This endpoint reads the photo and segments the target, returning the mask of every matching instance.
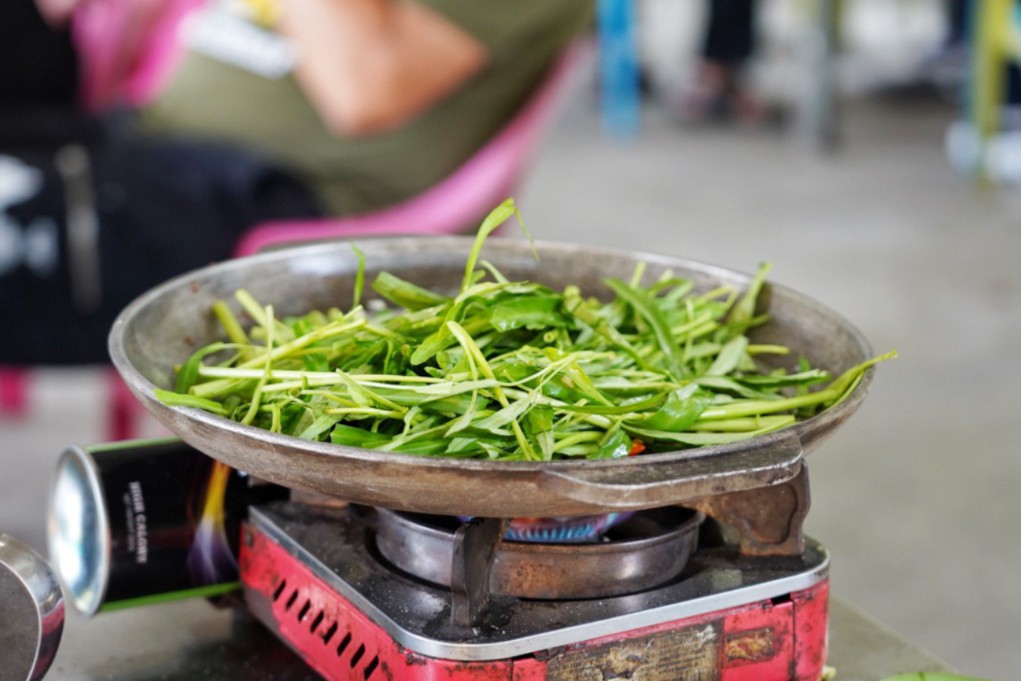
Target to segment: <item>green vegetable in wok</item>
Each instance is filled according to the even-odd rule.
[[[247,331],[224,301],[213,306],[227,339],[200,349],[179,368],[175,390],[156,393],[166,405],[202,408],[249,425],[307,439],[408,454],[514,460],[595,459],[734,442],[774,431],[841,402],[853,391],[867,369],[895,353],[869,359],[835,379],[802,361],[796,371],[761,369],[757,356],[790,353],[788,347],[752,344],[745,333],[769,319],[754,310],[769,267],[763,266],[744,293],[729,286],[697,293],[691,282],[666,273],[647,285],[642,264],[628,281],[609,279],[605,282],[615,297],[607,303],[585,297],[572,285],[559,292],[537,282],[511,281],[479,256],[488,234],[518,211],[508,199],[483,222],[469,256],[460,290],[454,296],[430,291],[384,271],[370,285],[391,307],[372,314],[363,309],[364,259],[360,252],[354,299],[347,313],[336,308],[283,319],[240,289],[235,298],[254,325]]]

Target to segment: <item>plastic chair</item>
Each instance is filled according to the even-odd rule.
[[[490,210],[512,194],[522,181],[544,132],[555,116],[572,74],[588,49],[582,42],[569,47],[556,61],[546,78],[520,110],[498,134],[450,176],[425,192],[390,208],[371,214],[334,219],[269,222],[256,226],[244,235],[235,248],[235,255],[244,256],[271,247],[293,243],[364,236],[450,234],[470,231]],[[103,368],[107,395],[105,437],[112,442],[136,437],[142,409],[113,368]],[[0,416],[16,417],[25,415],[29,408],[30,370],[25,367],[0,367]],[[175,56],[167,43],[162,45],[160,55],[139,62],[137,74],[121,84],[129,87],[127,93],[132,101],[141,102],[157,90]],[[94,92],[93,106],[109,103],[115,89],[113,81],[103,81]],[[202,0],[175,0],[178,11],[174,16],[178,22],[189,10],[201,4]],[[165,38],[173,22],[169,20],[160,30]],[[112,0],[109,11],[119,4]]]
[[[79,5],[75,13],[72,32],[74,42],[81,61],[80,85],[82,104],[89,111],[102,111],[121,104],[136,106],[149,102],[161,89],[185,53],[178,35],[182,24],[189,14],[205,5],[208,0],[162,0],[156,10],[146,15],[141,14],[148,4],[130,0],[89,0]],[[132,39],[114,39],[113,36],[128,36]]]
[[[0,414],[8,415],[14,417],[22,417],[27,413],[29,402],[29,379],[28,370],[22,367],[16,367],[0,366]]]
[[[105,412],[102,433],[105,441],[120,441],[137,437],[139,421],[145,412],[117,372],[111,367],[100,367],[99,375],[106,397]],[[18,420],[28,418],[30,414],[32,399],[32,368],[21,366],[0,366],[0,419]]]
[[[516,115],[497,135],[451,175],[430,189],[392,207],[370,214],[330,219],[268,222],[255,227],[242,237],[234,251],[237,256],[250,255],[266,248],[287,244],[365,236],[454,234],[472,230],[483,217],[518,188],[535,153],[542,135],[554,117],[565,90],[565,86],[586,48],[579,44],[570,47],[560,56],[544,81]]]

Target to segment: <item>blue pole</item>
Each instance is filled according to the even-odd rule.
[[[638,133],[640,126],[640,101],[637,35],[634,4],[633,0],[598,0],[599,56],[603,129],[610,135],[618,137],[633,137]]]

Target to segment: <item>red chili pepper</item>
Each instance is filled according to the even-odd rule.
[[[630,456],[638,455],[646,449],[645,445],[642,441],[638,439],[634,439],[628,454]]]

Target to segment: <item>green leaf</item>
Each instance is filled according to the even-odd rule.
[[[568,321],[561,311],[563,296],[554,295],[536,295],[517,297],[495,303],[489,310],[489,320],[493,327],[501,331],[508,331],[520,328],[557,328],[567,326]]]
[[[741,325],[750,323],[753,318],[759,295],[765,282],[766,277],[772,268],[772,263],[762,263],[744,294],[734,306],[729,318],[730,323]]]
[[[365,429],[343,424],[336,424],[330,432],[330,441],[335,444],[372,449],[390,440],[390,436],[365,430]]]
[[[552,460],[555,446],[554,427],[554,409],[549,406],[536,406],[527,413],[525,421],[525,432],[537,446],[544,461]]]
[[[487,215],[478,230],[475,241],[467,259],[461,289],[462,293],[468,289],[473,283],[476,264],[479,258],[482,247],[491,232],[498,228],[512,216],[517,216],[520,225],[524,225],[514,199],[508,198]]]
[[[353,252],[356,254],[358,262],[355,279],[353,293],[352,308],[360,307],[364,285],[366,260],[364,252],[352,244],[351,247]]]
[[[698,386],[717,392],[715,393],[731,394],[751,400],[766,400],[779,398],[778,394],[752,388],[744,385],[738,379],[722,376],[701,376],[693,380]]]
[[[669,394],[664,404],[641,423],[641,427],[650,430],[676,432],[685,430],[698,419],[709,403],[708,399],[698,391],[698,386],[692,384],[673,391]]]
[[[214,401],[186,394],[182,394],[161,389],[155,389],[154,392],[157,398],[166,405],[173,407],[177,406],[198,408],[222,416],[227,414],[227,410],[220,404]]]
[[[372,288],[383,297],[395,304],[410,310],[420,310],[444,305],[450,303],[451,298],[433,292],[406,281],[388,272],[380,272],[375,278],[372,284]]]
[[[708,376],[724,376],[733,372],[738,366],[744,356],[745,350],[748,344],[748,339],[744,336],[736,336],[724,345],[710,367],[705,373]]]
[[[639,289],[633,288],[619,280],[610,278],[605,282],[618,296],[629,304],[635,311],[649,326],[654,334],[657,345],[667,361],[668,373],[676,380],[680,380],[684,373],[682,368],[683,362],[677,345],[670,328],[653,298]]]
[[[313,441],[322,439],[321,436],[329,432],[337,423],[341,417],[326,414],[322,414],[316,418],[310,425],[297,435],[301,439]]]
[[[567,404],[559,406],[559,410],[570,413],[610,415],[618,415],[633,414],[657,410],[668,398],[658,394],[636,401],[627,401],[613,405]]]
[[[824,382],[830,378],[829,372],[818,369],[809,369],[801,372],[789,374],[785,373],[765,375],[743,375],[733,379],[743,384],[765,388],[776,388],[792,386],[805,386]]]
[[[249,340],[243,329],[238,321],[231,311],[228,305],[223,300],[218,300],[212,306],[212,311],[224,329],[229,339],[233,342],[242,346],[248,344]]]
[[[205,357],[230,347],[226,344],[222,343],[212,343],[194,352],[189,358],[178,370],[174,391],[178,393],[187,393],[193,385],[197,382],[202,361]]]
[[[763,427],[752,430],[713,432],[695,432],[691,431],[681,432],[673,432],[650,430],[625,424],[628,432],[639,437],[645,442],[677,443],[694,447],[720,445],[746,440],[752,437],[765,434],[783,427],[787,422],[771,421],[764,421]]]
[[[626,458],[630,451],[632,445],[632,441],[622,429],[616,429],[611,431],[600,441],[597,449],[589,458],[595,459]]]
[[[856,382],[864,373],[868,369],[880,362],[898,357],[896,352],[889,352],[868,360],[848,370],[831,383],[829,387],[845,396],[852,382]]]

